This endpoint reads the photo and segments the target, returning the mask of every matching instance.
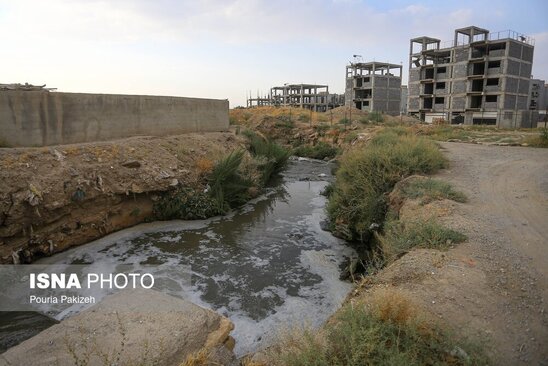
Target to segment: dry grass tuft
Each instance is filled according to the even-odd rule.
[[[212,172],[215,164],[214,161],[211,160],[207,158],[199,158],[196,162],[196,169],[197,167],[199,173],[202,174],[208,174]]]
[[[195,353],[188,355],[185,360],[180,366],[206,366],[210,364],[209,361],[209,351],[204,348],[199,351]]]
[[[418,310],[414,304],[410,301],[408,297],[404,295],[400,292],[393,289],[380,289],[375,292],[371,299],[371,307],[372,313],[382,321],[385,322],[390,322],[400,326],[404,326],[417,317],[418,313]]]

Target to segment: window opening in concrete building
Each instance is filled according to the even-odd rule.
[[[486,95],[485,100],[487,102],[497,102],[498,96],[496,95]]]
[[[435,102],[433,103],[438,104],[444,104],[444,97],[436,97],[435,100]]]
[[[432,68],[428,68],[426,69],[425,70],[425,79],[433,79],[434,77],[434,69]]]
[[[496,118],[473,118],[473,124],[478,125],[496,125]]]
[[[470,107],[475,109],[477,108],[481,108],[482,104],[482,96],[480,95],[478,96],[472,96],[471,99]]]
[[[485,46],[476,46],[472,47],[472,58],[482,58],[486,56],[487,52],[487,47]]]
[[[483,62],[479,62],[481,63],[476,63],[472,64],[472,75],[483,75],[485,72],[485,63]]]
[[[471,91],[475,92],[479,92],[483,91],[483,79],[477,79],[472,81]]]
[[[486,82],[486,85],[489,86],[498,86],[499,84],[499,78],[488,78]]]
[[[440,67],[437,69],[437,73],[439,74],[443,74],[446,73],[446,67]]]
[[[439,82],[437,83],[436,84],[436,89],[445,89],[446,85],[446,83],[444,82]]]
[[[506,47],[506,43],[496,43],[498,44],[493,44],[489,45],[489,50],[488,52],[489,56],[495,57],[500,56],[504,56]]]
[[[432,83],[427,83],[425,84],[424,85],[424,94],[433,94],[433,88],[434,84]]]
[[[355,95],[357,99],[367,99],[371,98],[372,92],[372,90],[370,89],[363,89],[361,90],[356,90]]]
[[[495,60],[497,61],[489,61],[488,64],[488,68],[500,68],[501,64],[501,61],[499,60]]]
[[[423,104],[425,109],[432,109],[433,102],[433,98],[429,97],[431,98],[425,98],[424,100],[424,104]]]
[[[458,113],[453,113],[452,115],[451,124],[463,124],[464,122],[464,116]]]

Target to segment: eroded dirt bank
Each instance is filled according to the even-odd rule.
[[[398,210],[400,220],[434,217],[446,226],[466,234],[469,240],[445,252],[431,249],[414,249],[366,282],[355,293],[356,297],[367,298],[380,289],[396,288],[460,334],[478,337],[484,341],[495,365],[548,365],[548,350],[545,343],[548,338],[548,320],[546,315],[548,252],[548,151],[543,149],[502,147],[455,143],[442,143],[443,148],[450,161],[450,168],[435,176],[449,182],[468,196],[468,202],[460,203],[448,200],[439,200],[424,204],[408,198]]]
[[[0,149],[0,263],[31,262],[38,257],[61,251],[72,246],[83,244],[112,232],[143,222],[151,216],[154,201],[161,193],[178,186],[194,187],[200,184],[204,166],[210,164],[217,158],[243,145],[243,140],[231,133],[208,133],[204,134],[189,134],[167,137],[140,137],[108,142],[68,145],[39,148]]]

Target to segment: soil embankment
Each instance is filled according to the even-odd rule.
[[[366,285],[367,289],[355,292],[359,296],[367,297],[380,288],[396,288],[461,334],[483,339],[495,365],[534,365],[547,363],[548,357],[545,341],[548,337],[548,320],[546,314],[548,253],[546,249],[548,234],[546,219],[548,215],[548,155],[545,149],[522,148],[452,143],[442,143],[451,167],[435,176],[449,182],[468,196],[468,203],[460,203],[448,200],[438,200],[424,204],[408,198],[398,210],[400,220],[434,217],[444,225],[467,235],[468,240],[445,252],[431,249],[412,250],[383,270]]]
[[[231,133],[207,133],[160,137],[138,137],[115,141],[35,148],[5,148],[0,150],[0,263],[31,262],[39,257],[61,251],[73,246],[83,244],[112,232],[143,222],[151,216],[154,202],[158,195],[178,186],[196,187],[200,185],[204,166],[212,164],[214,160],[243,145],[243,140]]]

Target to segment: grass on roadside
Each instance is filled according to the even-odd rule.
[[[526,141],[523,141],[529,145],[527,146],[543,148],[548,148],[548,128],[543,128],[537,136],[530,137],[524,140]]]
[[[385,262],[389,263],[398,258],[413,248],[422,248],[446,250],[453,245],[464,241],[467,239],[466,235],[445,227],[431,218],[430,220],[418,220],[406,222],[398,220],[388,220],[384,226],[384,233],[377,236],[382,254]]]
[[[460,203],[466,202],[467,198],[464,194],[454,189],[451,184],[443,181],[430,178],[420,179],[414,180],[405,185],[400,189],[405,197],[415,199],[421,199],[421,203],[425,204],[432,201],[442,199],[449,199]]]
[[[470,138],[470,131],[465,129],[461,127],[457,127],[448,125],[440,125],[436,126],[433,126],[429,128],[422,131],[422,134],[431,138],[438,141],[446,141],[451,140],[468,141]]]
[[[422,314],[410,300],[399,292],[392,290],[379,291],[366,303],[352,303],[345,305],[325,328],[319,331],[307,330],[290,334],[283,337],[282,344],[269,351],[270,364],[290,366],[317,366],[338,365],[342,366],[383,365],[468,365],[488,364],[488,360],[478,343],[457,339],[440,325],[423,320]]]

